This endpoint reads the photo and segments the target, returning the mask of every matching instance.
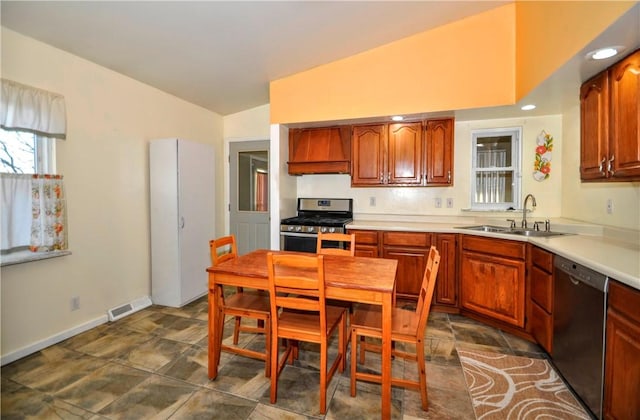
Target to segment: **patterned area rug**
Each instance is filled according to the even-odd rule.
[[[472,400],[477,420],[489,420],[498,419],[502,420],[563,419],[591,419],[551,366],[546,360],[484,352],[459,350],[458,352]]]

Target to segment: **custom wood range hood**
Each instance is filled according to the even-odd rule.
[[[351,125],[342,126],[315,128],[306,128],[290,129],[289,134],[289,150],[288,173],[292,175],[315,174],[349,174],[351,169]]]

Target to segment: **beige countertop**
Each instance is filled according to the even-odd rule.
[[[482,224],[495,224],[490,222],[484,222],[471,221],[465,218],[459,221],[454,220],[438,221],[403,221],[375,220],[360,220],[356,219],[347,225],[347,229],[370,230],[391,230],[442,233],[458,233],[528,242],[561,256],[592,269],[620,282],[640,290],[640,242],[634,233],[625,237],[611,234],[608,229],[601,226],[576,223],[570,221],[563,223],[552,222],[552,230],[571,234],[546,238],[534,237],[526,237],[505,233],[480,232],[461,229],[461,227]]]

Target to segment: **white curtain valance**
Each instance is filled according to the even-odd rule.
[[[64,139],[66,135],[66,109],[64,96],[8,80],[2,78],[2,89],[0,113],[0,125],[6,129],[18,129],[30,131],[40,135]]]

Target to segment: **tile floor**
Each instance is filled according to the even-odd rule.
[[[323,417],[319,412],[319,377],[317,369],[317,349],[312,346],[302,347],[299,361],[285,368],[279,382],[278,400],[275,406],[269,403],[269,379],[264,377],[264,362],[223,352],[219,377],[213,382],[207,379],[207,300],[202,298],[180,309],[154,306],[112,323],[105,324],[5,366],[1,370],[1,418],[172,419],[357,419],[380,418],[380,385],[358,382],[357,398],[350,397],[348,368],[343,374],[336,373],[328,392],[328,413]],[[393,388],[392,419],[475,419],[456,349],[472,348],[533,357],[545,357],[544,352],[534,344],[461,316],[432,312],[426,333],[429,412],[422,411],[418,391]],[[417,376],[415,364],[398,359],[393,362],[394,375]],[[263,337],[246,334],[242,338],[247,346],[264,348]],[[230,337],[232,324],[228,321],[225,328],[226,340]],[[375,368],[375,357],[367,357],[367,367]]]

